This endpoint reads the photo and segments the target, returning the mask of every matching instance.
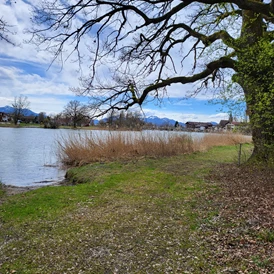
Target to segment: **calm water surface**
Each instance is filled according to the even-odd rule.
[[[17,186],[27,186],[51,184],[64,178],[65,170],[61,169],[60,163],[58,163],[57,150],[57,140],[59,135],[62,130],[56,130],[36,128],[0,128],[0,181],[5,184]]]

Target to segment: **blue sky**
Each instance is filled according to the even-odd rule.
[[[75,96],[75,94],[69,88],[79,86],[78,77],[79,77],[77,64],[68,61],[61,70],[59,63],[55,63],[50,66],[52,58],[47,52],[37,51],[34,45],[24,43],[23,40],[28,38],[24,31],[31,26],[30,17],[30,7],[28,2],[20,0],[10,4],[10,1],[0,0],[0,18],[3,18],[9,24],[14,26],[12,30],[17,34],[9,37],[20,46],[15,47],[0,40],[0,106],[11,105],[15,97],[20,95],[27,96],[30,103],[30,109],[36,112],[45,112],[48,114],[55,114],[61,112],[66,104],[72,99],[85,100]],[[181,122],[194,121],[213,121],[217,122],[228,117],[227,111],[221,109],[220,105],[208,104],[209,97],[202,94],[195,98],[191,98],[183,101],[180,94],[185,94],[185,91],[191,89],[191,86],[176,85],[167,89],[168,98],[164,99],[160,105],[157,101],[147,103],[143,106],[143,110],[146,116],[157,116],[163,118],[165,117],[177,120]],[[35,5],[38,0],[31,2]]]

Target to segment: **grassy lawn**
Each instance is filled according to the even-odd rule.
[[[226,233],[235,226],[235,220],[220,219],[220,212],[225,208],[221,200],[214,197],[221,197],[223,190],[216,177],[212,177],[223,165],[227,167],[237,162],[237,147],[216,147],[207,152],[156,159],[140,159],[140,160],[87,165],[69,170],[68,175],[71,185],[46,187],[13,196],[0,195],[0,273],[205,273],[269,273],[269,257],[262,257],[259,251],[255,251],[243,261],[229,257],[236,249],[217,250],[225,243],[220,239],[227,239]],[[261,245],[272,240],[270,229],[267,234],[254,235]],[[246,154],[250,153],[251,145],[245,145]],[[226,255],[218,257],[218,253]]]
[[[18,125],[13,124],[15,123],[0,123],[0,127],[18,128],[24,127],[29,128],[43,128],[43,125],[38,124],[34,123],[21,123]]]

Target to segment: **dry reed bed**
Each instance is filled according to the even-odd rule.
[[[67,165],[78,166],[90,163],[120,160],[124,160],[141,157],[158,157],[173,156],[181,154],[189,154],[194,152],[205,151],[214,146],[236,145],[240,143],[252,142],[250,137],[237,134],[206,134],[201,138],[195,138],[188,134],[160,135],[142,135],[144,134],[129,135],[122,133],[114,134],[110,134],[101,138],[93,134],[76,135],[65,138],[63,137],[59,143],[59,156],[62,162]]]

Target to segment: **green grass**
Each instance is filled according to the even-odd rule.
[[[211,202],[203,199],[207,193],[218,193],[218,187],[213,183],[209,183],[205,179],[209,173],[217,164],[235,162],[237,151],[234,147],[216,147],[207,152],[156,159],[142,159],[137,161],[94,164],[70,169],[67,176],[74,185],[46,187],[22,194],[6,197],[4,202],[0,206],[0,273],[147,273],[219,273],[220,269],[207,260],[205,247],[199,245],[198,231],[202,224],[209,222],[217,213]]]
[[[262,241],[268,242],[272,242],[270,243],[274,242],[274,231],[272,230],[266,229],[264,230],[259,232],[258,235],[258,239]]]
[[[4,196],[5,191],[4,191],[2,182],[0,180],[0,198]]]
[[[0,127],[10,127],[14,128],[23,127],[33,127],[31,128],[35,127],[36,128],[42,127],[44,126],[39,124],[33,123],[21,123],[18,125],[13,124],[15,123],[0,123]]]

